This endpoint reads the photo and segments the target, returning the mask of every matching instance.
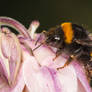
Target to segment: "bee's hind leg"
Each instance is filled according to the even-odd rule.
[[[71,63],[71,62],[75,57],[76,56],[72,55],[71,56],[70,55],[68,59],[62,67],[58,67],[57,70],[62,69]]]

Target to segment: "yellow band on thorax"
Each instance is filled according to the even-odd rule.
[[[92,51],[90,54],[91,58],[92,56]]]
[[[69,44],[71,43],[74,35],[72,28],[72,24],[68,22],[61,24],[61,26],[63,30],[65,37],[65,42]]]

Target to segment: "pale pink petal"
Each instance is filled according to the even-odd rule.
[[[27,86],[30,91],[31,92],[31,91],[34,92],[39,92],[37,91],[41,92],[45,91],[46,92],[56,92],[55,90],[56,90],[55,87],[55,85],[54,85],[52,77],[48,69],[48,68],[45,67],[41,68],[39,66],[37,63],[37,62],[34,57],[31,57],[26,53],[24,57],[25,58],[24,67],[23,74],[24,72],[24,79]],[[58,92],[62,92],[60,91],[56,91]],[[26,57],[27,54],[27,59]]]
[[[63,69],[58,71],[59,79],[60,83],[61,81],[62,89],[63,91],[61,92],[77,92],[77,85],[78,87],[77,82],[77,77],[76,73],[74,69],[70,64],[69,66]]]
[[[16,78],[18,71],[21,61],[21,50],[19,41],[16,36],[17,35],[15,35],[12,33],[7,34],[1,33],[0,34],[1,34],[0,39],[0,53],[1,57],[3,60],[4,64],[7,69],[6,69],[8,73],[8,79],[7,77],[9,84],[15,83],[13,82],[17,79]]]
[[[92,92],[92,90],[89,84],[85,73],[83,67],[82,69],[82,65],[81,67],[78,63],[74,62],[72,63],[76,71],[76,72],[78,79],[81,83],[81,84],[84,88],[86,92]]]
[[[76,92],[87,92],[83,86],[79,79],[78,80],[78,91]]]
[[[47,63],[47,61],[48,57],[50,60],[50,57],[52,61],[55,56],[55,52],[54,54],[53,51],[49,48],[47,46],[43,46],[43,45],[34,51],[33,52],[33,53],[35,57],[36,58],[37,58],[38,63],[40,63],[42,65],[49,65],[47,64],[52,63],[48,61]],[[35,45],[35,41],[30,41],[26,39],[24,39],[24,41],[26,44],[27,45],[32,49],[36,48],[39,44],[36,46]],[[20,40],[21,40],[21,39],[20,38]],[[23,39],[22,40],[23,42]],[[44,61],[44,62],[43,63],[43,61]]]
[[[4,25],[8,26],[13,28],[20,33],[25,37],[30,39],[30,35],[28,33],[26,28],[19,22],[11,18],[7,17],[0,17],[0,24],[1,26]]]
[[[23,75],[23,67],[21,63],[21,67],[22,66],[18,75],[18,78],[16,80],[16,85],[12,88],[11,92],[22,92],[24,88],[25,84],[24,78]]]
[[[35,39],[35,34],[34,34],[37,29],[38,28],[40,24],[39,21],[35,21],[37,20],[33,21],[32,22],[29,27],[28,31],[32,39]]]
[[[5,85],[1,87],[1,84],[0,84],[0,92],[22,92],[24,88],[25,85],[23,74],[22,72],[23,72],[22,66],[21,68],[18,77],[17,76],[16,83],[14,85],[10,86],[4,81],[0,77],[0,83],[2,83],[2,85]],[[2,81],[2,82],[1,81]]]
[[[42,91],[47,92],[76,92],[77,88],[77,79],[75,71],[73,67],[71,66],[70,66],[63,70],[57,71],[53,68],[49,67],[51,66],[45,67],[47,66],[40,67],[38,63],[37,64],[37,60],[34,57],[30,56],[26,53],[27,54],[23,54],[25,62],[24,63],[23,71],[24,75],[24,79],[26,84],[28,88],[31,92],[38,92],[39,89],[39,92],[44,92]],[[49,58],[49,62],[51,62],[50,60]],[[71,81],[71,86],[70,84]],[[68,79],[67,77],[68,75]]]

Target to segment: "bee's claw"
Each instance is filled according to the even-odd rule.
[[[57,56],[53,58],[53,61],[55,61],[57,57]]]

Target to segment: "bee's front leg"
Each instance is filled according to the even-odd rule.
[[[58,58],[62,53],[61,49],[57,49],[55,57],[54,56],[53,61],[55,61],[57,57]]]
[[[74,55],[70,55],[68,59],[62,67],[58,67],[57,70],[62,69],[68,65],[70,64],[70,62],[76,57]]]

